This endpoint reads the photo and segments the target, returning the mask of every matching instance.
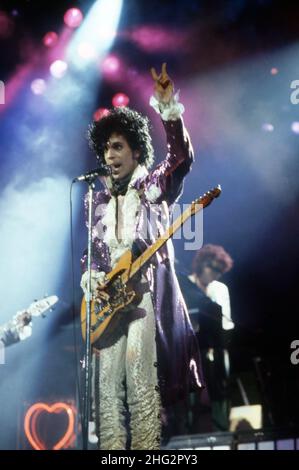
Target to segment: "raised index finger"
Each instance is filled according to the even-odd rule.
[[[154,67],[152,67],[151,70],[151,74],[154,81],[157,81],[159,78]]]
[[[162,78],[168,77],[167,76],[167,69],[166,71],[167,64],[164,62],[162,65]]]

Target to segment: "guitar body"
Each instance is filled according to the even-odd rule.
[[[138,297],[128,282],[129,275],[132,259],[132,255],[130,251],[124,253],[113,270],[106,276],[107,282],[100,291],[103,295],[99,294],[102,298],[98,298],[91,303],[91,319],[90,326],[91,344],[95,344],[103,334],[116,313],[138,299]],[[81,305],[81,328],[84,341],[86,337],[86,324],[87,304],[84,296]]]

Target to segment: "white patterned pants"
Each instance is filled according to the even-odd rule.
[[[93,381],[94,407],[99,409],[99,421],[97,425],[99,437],[99,449],[116,450],[126,449],[127,431],[125,423],[126,417],[126,405],[129,412],[129,422],[131,438],[131,450],[143,450],[160,449],[161,420],[160,413],[161,404],[157,375],[157,365],[155,331],[155,321],[153,307],[150,293],[146,291],[137,309],[143,312],[144,316],[131,321],[128,328],[128,334],[122,336],[111,346],[100,350],[99,354],[94,354],[93,361]]]

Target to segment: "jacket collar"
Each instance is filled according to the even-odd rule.
[[[128,185],[128,189],[133,188],[139,180],[140,180],[145,177],[149,174],[147,168],[143,165],[138,164],[133,173],[130,181]],[[111,193],[113,188],[112,181],[112,177],[110,176],[106,176],[104,177],[100,177],[100,180],[105,187],[111,195]]]

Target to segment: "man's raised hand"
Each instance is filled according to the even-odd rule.
[[[166,67],[166,63],[163,63],[162,66],[161,73],[158,75],[155,68],[151,68],[151,73],[152,77],[155,82],[154,90],[154,94],[158,101],[168,103],[171,99],[173,95],[174,87],[173,83],[169,77],[167,73]]]

